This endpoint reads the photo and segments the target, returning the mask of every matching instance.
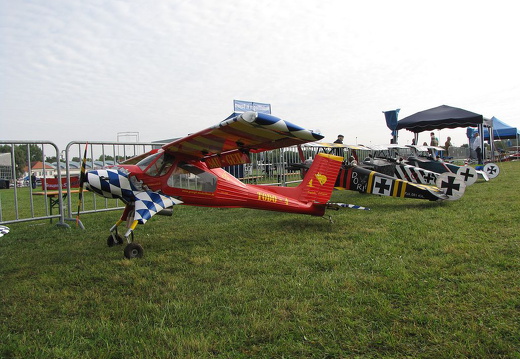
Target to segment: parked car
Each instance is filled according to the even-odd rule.
[[[0,189],[8,189],[10,186],[10,180],[6,179],[4,179],[0,178]]]

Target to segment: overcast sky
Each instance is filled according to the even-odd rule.
[[[139,141],[151,141],[184,136],[216,124],[233,112],[233,99],[271,103],[273,115],[310,129],[319,129],[328,141],[333,141],[339,133],[345,134],[345,143],[383,144],[391,139],[382,111],[400,108],[399,119],[420,111],[445,104],[479,113],[489,118],[495,116],[507,124],[520,127],[520,54],[518,42],[520,23],[515,1],[506,0],[484,1],[467,0],[432,1],[268,0],[260,1],[238,0],[127,0],[0,0],[0,140],[51,140],[63,150],[69,141],[116,141],[121,132],[139,132]],[[456,146],[465,143],[465,129],[439,131],[441,144],[450,133]],[[410,143],[413,134],[408,131],[400,131],[399,143]],[[428,133],[421,133],[419,141],[428,141]]]

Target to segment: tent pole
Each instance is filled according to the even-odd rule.
[[[486,153],[484,143],[484,134],[483,127],[484,127],[483,123],[478,125],[479,137],[481,150],[482,152],[482,161],[483,163],[486,156]]]

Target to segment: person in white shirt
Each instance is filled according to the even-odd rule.
[[[473,141],[471,144],[471,150],[472,148],[475,152],[477,156],[478,165],[479,164],[483,164],[482,157],[481,140],[478,132],[474,132],[474,136]]]

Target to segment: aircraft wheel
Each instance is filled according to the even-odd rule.
[[[116,237],[115,241],[111,234],[107,239],[107,243],[108,247],[111,247],[115,245],[119,245],[123,244],[123,239],[120,235],[116,235]]]
[[[142,246],[137,243],[130,243],[125,247],[124,251],[124,255],[127,259],[140,258],[143,256],[144,251],[142,247]]]

